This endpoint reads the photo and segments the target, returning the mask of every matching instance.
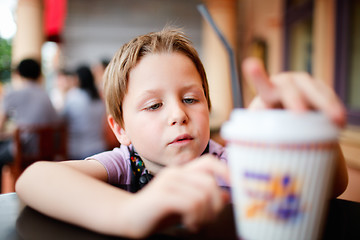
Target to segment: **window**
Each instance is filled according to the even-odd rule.
[[[335,79],[336,89],[338,94],[347,107],[348,118],[348,122],[354,124],[360,125],[360,44],[360,1],[356,0],[339,0],[337,1],[336,39]]]
[[[285,15],[285,43],[284,70],[299,71],[304,71],[312,73],[312,36],[313,14],[313,1],[307,0],[288,0],[286,4]]]
[[[17,4],[17,0],[1,0],[0,7],[0,88],[1,85],[10,81],[11,73],[11,59],[12,39],[16,32],[15,13]]]

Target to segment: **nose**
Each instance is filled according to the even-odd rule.
[[[176,103],[178,104],[173,104],[170,106],[169,107],[168,112],[169,110],[168,124],[172,126],[175,125],[182,125],[187,123],[188,121],[188,116],[184,108],[181,103]]]

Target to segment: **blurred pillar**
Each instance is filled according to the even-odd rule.
[[[15,65],[20,61],[25,58],[34,58],[40,61],[41,59],[41,49],[44,41],[43,20],[43,0],[18,0],[17,11],[17,31],[13,41],[12,52],[12,64]]]
[[[335,5],[336,5],[334,0],[315,0],[314,23],[314,51],[314,70],[313,74],[315,78],[322,80],[331,87],[333,86],[334,78],[334,65],[335,53],[334,55],[335,43]]]
[[[230,68],[229,59],[225,48],[214,31],[208,23],[204,21],[203,32],[203,62],[208,78],[210,90],[210,94],[212,105],[212,109],[210,117],[210,126],[212,130],[217,130],[225,120],[227,120],[233,107],[231,87]],[[236,20],[237,0],[203,0],[216,24],[229,42],[236,54]]]

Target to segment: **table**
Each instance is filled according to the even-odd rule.
[[[0,195],[0,239],[8,240],[35,239],[39,240],[44,239],[84,239],[88,240],[107,239],[125,239],[95,233],[76,226],[59,221],[46,216],[22,204],[15,193]],[[323,239],[335,239],[339,240],[344,239],[360,239],[360,203],[337,199],[335,199],[330,202],[328,215],[323,236]],[[175,240],[180,239],[236,239],[236,234],[232,209],[232,205],[228,204],[218,217],[215,222],[204,226],[198,233],[194,234],[189,233],[184,229],[179,226],[167,229],[162,232],[149,237],[148,239],[171,239]]]

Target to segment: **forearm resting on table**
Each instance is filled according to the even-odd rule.
[[[128,232],[132,229],[130,225],[131,221],[124,216],[130,210],[126,209],[125,202],[130,200],[133,194],[120,190],[108,184],[91,177],[71,167],[64,164],[49,162],[37,162],[29,167],[22,175],[16,183],[16,191],[19,197],[24,203],[37,210],[51,217],[87,228],[101,233],[128,236],[132,234]]]

